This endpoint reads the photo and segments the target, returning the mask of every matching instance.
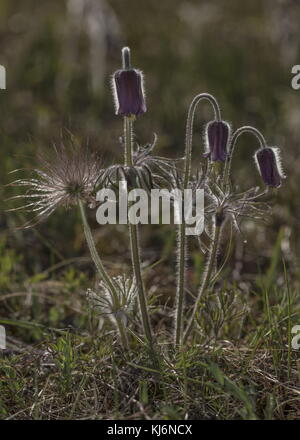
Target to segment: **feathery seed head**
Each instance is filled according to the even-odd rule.
[[[79,198],[90,203],[94,202],[95,185],[101,172],[101,161],[95,153],[72,142],[70,146],[54,146],[52,152],[43,152],[38,154],[39,168],[31,169],[32,177],[30,178],[19,179],[9,184],[12,186],[22,187],[26,188],[26,192],[21,195],[14,196],[13,199],[21,199],[26,202],[24,205],[11,210],[24,210],[35,214],[34,219],[28,222],[25,226],[29,227],[47,218],[60,206],[67,208],[77,204]]]

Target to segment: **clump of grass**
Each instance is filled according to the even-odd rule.
[[[171,325],[173,313],[172,307],[156,295],[150,301],[150,314],[157,341],[157,366],[153,366],[147,345],[134,336],[131,342],[131,350],[125,353],[115,331],[114,322],[104,320],[100,333],[96,315],[90,313],[84,294],[88,282],[78,269],[75,277],[82,282],[74,284],[74,276],[63,270],[56,269],[53,279],[35,281],[22,293],[11,292],[0,304],[0,317],[9,309],[12,319],[0,318],[0,325],[6,325],[8,335],[7,350],[0,352],[0,414],[2,419],[164,419],[299,419],[299,372],[298,353],[290,345],[289,328],[299,321],[300,311],[297,290],[294,285],[269,283],[281,265],[276,244],[269,270],[257,280],[256,288],[251,281],[238,286],[231,292],[228,286],[217,284],[215,294],[207,297],[203,303],[197,322],[193,344],[186,345],[182,351],[174,350]],[[165,265],[153,267],[146,275],[145,284],[147,289],[153,280],[162,281],[167,275],[167,269]],[[133,328],[137,335],[141,332],[140,323],[135,319]]]
[[[235,346],[227,341],[220,341],[214,346],[195,346],[176,355],[173,349],[164,345],[159,347],[159,370],[154,370],[149,362],[148,351],[137,347],[125,358],[117,346],[106,341],[91,342],[91,336],[75,335],[60,337],[49,345],[41,344],[30,353],[13,351],[0,360],[0,367],[2,380],[0,386],[1,390],[0,409],[1,418],[10,419],[129,419],[163,419],[167,420],[200,419],[299,419],[299,388],[296,384],[297,380],[296,355],[292,355],[292,366],[289,378],[287,368],[282,365],[279,372],[274,368],[272,352],[267,349],[254,350],[245,345]],[[281,349],[279,356],[286,357],[286,349]]]

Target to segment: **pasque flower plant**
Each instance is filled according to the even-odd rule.
[[[205,234],[209,245],[202,243],[202,237],[196,237],[200,243],[200,250],[205,249],[206,264],[198,290],[191,308],[185,306],[188,238],[184,218],[178,228],[177,256],[178,262],[174,275],[177,279],[174,313],[174,343],[177,348],[187,342],[193,333],[201,302],[209,292],[218,274],[216,259],[226,223],[230,223],[239,232],[241,218],[250,217],[255,220],[264,217],[268,209],[266,202],[269,188],[279,188],[283,178],[278,149],[268,146],[262,133],[254,127],[244,126],[233,131],[231,127],[221,116],[221,110],[217,99],[209,93],[201,93],[194,97],[187,114],[183,170],[179,164],[183,162],[152,155],[156,140],[144,146],[137,144],[134,134],[134,124],[146,111],[144,80],[141,71],[132,67],[130,50],[126,46],[122,51],[122,68],[112,75],[112,86],[117,116],[123,117],[123,133],[121,145],[124,158],[123,163],[104,166],[98,156],[77,144],[72,137],[69,147],[62,146],[54,148],[52,157],[40,155],[40,167],[33,170],[33,177],[18,179],[11,184],[28,189],[25,193],[14,197],[25,200],[25,204],[18,208],[30,211],[35,217],[27,226],[46,219],[60,206],[67,208],[77,206],[80,213],[87,244],[100,279],[95,288],[88,291],[88,299],[103,316],[108,316],[117,329],[124,348],[130,348],[130,337],[127,329],[130,324],[129,316],[137,299],[144,341],[151,349],[151,354],[155,353],[156,342],[149,312],[147,291],[144,283],[142,269],[139,225],[129,223],[128,227],[132,267],[132,273],[112,277],[105,268],[95,243],[86,213],[86,207],[94,208],[97,203],[96,194],[99,189],[117,186],[119,182],[126,182],[128,189],[141,188],[147,190],[169,186],[184,189],[203,188],[205,197]],[[255,153],[254,158],[264,186],[262,189],[250,188],[241,192],[232,182],[232,159],[239,137],[245,133],[250,133],[258,140],[259,148]],[[192,159],[194,120],[199,103],[204,100],[210,102],[213,112],[213,117],[204,128],[205,145],[203,155],[198,150],[197,175],[193,174]]]

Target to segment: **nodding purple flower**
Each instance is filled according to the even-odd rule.
[[[138,70],[129,68],[131,69],[122,69],[114,73],[113,78],[113,87],[116,109],[116,114],[129,117],[132,115],[138,116],[146,112],[145,96],[144,92],[142,72]]]
[[[262,148],[255,153],[255,159],[257,166],[265,185],[273,187],[279,187],[284,176],[281,167],[280,158],[278,149],[273,148],[269,147],[264,147],[266,148]]]
[[[228,143],[230,135],[230,127],[228,123],[223,121],[213,121],[208,123],[206,127],[206,151],[205,156],[210,158],[213,161],[219,161],[224,162],[228,155]]]

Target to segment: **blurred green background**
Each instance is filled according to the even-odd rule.
[[[27,0],[15,2],[0,0],[0,63],[7,68],[7,90],[0,91],[1,191],[1,252],[15,254],[13,267],[8,270],[9,277],[22,278],[24,271],[31,276],[67,258],[84,255],[86,251],[76,211],[58,212],[48,222],[31,230],[16,229],[24,220],[19,214],[6,212],[10,204],[5,200],[12,193],[4,185],[14,179],[8,173],[13,169],[33,166],[38,147],[51,148],[52,142],[60,138],[62,130],[68,129],[84,142],[88,142],[102,152],[106,163],[122,160],[122,153],[119,139],[123,122],[115,116],[110,87],[110,74],[120,67],[120,51],[123,45],[130,45],[132,52],[133,64],[145,72],[148,112],[137,121],[136,128],[138,139],[146,144],[156,132],[158,136],[157,155],[178,157],[183,155],[186,112],[194,94],[205,91],[214,94],[220,102],[224,119],[230,121],[235,128],[245,124],[253,125],[262,130],[271,145],[281,146],[284,169],[288,177],[274,200],[273,215],[268,224],[249,229],[244,259],[255,266],[254,272],[272,257],[279,230],[281,249],[289,271],[297,287],[299,271],[299,186],[300,93],[291,88],[291,67],[300,62],[300,41],[299,37],[300,5],[296,0],[256,0],[245,2],[238,0],[57,0],[47,1]],[[239,143],[234,161],[234,181],[244,189],[261,182],[252,160],[257,143],[252,137],[245,136]],[[128,257],[128,244],[122,230],[98,227],[91,212],[91,219],[106,259],[125,261]],[[173,234],[164,234],[164,228],[143,227],[144,256],[152,261],[158,259],[162,250],[172,259],[174,254],[167,237]],[[195,169],[203,156],[203,126],[212,116],[209,104],[202,104],[196,116],[193,161]]]

